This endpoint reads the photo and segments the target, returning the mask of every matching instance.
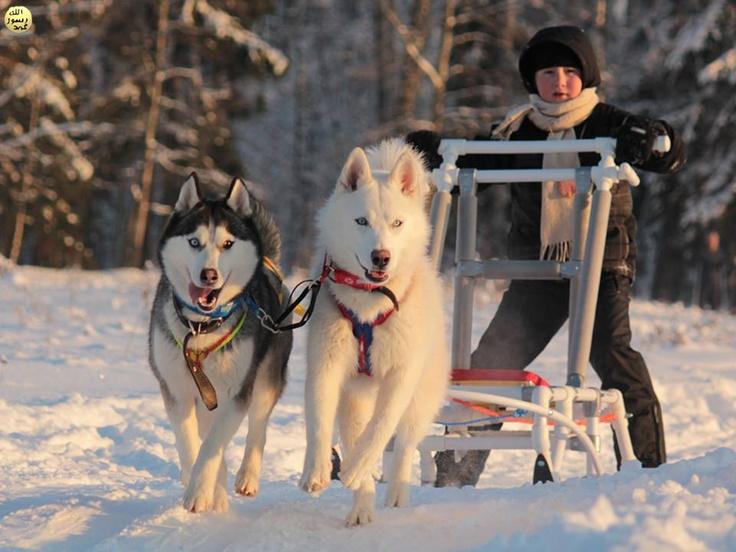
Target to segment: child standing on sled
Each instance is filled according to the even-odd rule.
[[[528,104],[511,110],[502,122],[480,139],[521,140],[587,139],[604,136],[617,137],[616,163],[628,162],[638,169],[668,174],[684,166],[684,148],[679,136],[666,122],[633,115],[600,101],[596,89],[601,77],[592,46],[584,31],[571,25],[541,29],[527,44],[520,55],[519,70],[525,87],[530,93]],[[629,304],[637,254],[636,230],[630,185],[624,181],[614,184],[590,359],[604,389],[617,388],[623,393],[627,411],[631,414],[629,429],[635,454],[644,467],[655,467],[667,461],[660,405],[643,357],[630,346]],[[523,370],[540,354],[568,317],[569,281],[512,281],[470,361],[473,368]],[[572,236],[574,181],[511,184],[511,225],[508,237],[508,254],[511,259],[549,259],[562,261],[568,258]],[[467,155],[458,160],[457,166],[484,169],[519,169],[564,168],[596,165],[601,157],[594,153],[563,153],[511,155]],[[489,451],[470,451],[457,463],[451,450],[437,454],[437,486],[476,485]],[[430,164],[439,165],[437,134],[421,130],[409,135],[407,140],[423,151]],[[659,136],[669,139],[669,151],[657,151],[654,146]]]

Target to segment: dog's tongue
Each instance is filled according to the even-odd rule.
[[[367,273],[370,279],[374,281],[375,282],[381,282],[387,279],[387,275],[385,272],[381,271],[369,271]]]
[[[208,294],[213,290],[207,288],[201,288],[197,286],[192,283],[190,283],[188,288],[192,302],[195,305],[201,302],[206,303]]]

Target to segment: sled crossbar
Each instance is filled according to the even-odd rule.
[[[507,260],[477,261],[473,260],[464,260],[457,263],[456,274],[464,277],[492,279],[523,279],[527,280],[536,279],[550,280],[575,277],[579,273],[580,263],[574,262]]]

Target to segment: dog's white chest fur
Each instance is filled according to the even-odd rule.
[[[203,371],[214,387],[219,398],[231,398],[237,394],[251,366],[253,351],[253,338],[233,340],[228,346],[209,353],[203,361]],[[157,330],[155,330],[153,344],[159,370],[169,386],[186,395],[193,393],[198,394],[193,378],[186,364],[182,348],[173,343]],[[225,328],[221,331],[193,336],[188,343],[188,349],[203,350],[211,347],[229,330]],[[177,340],[182,344],[187,331],[184,326],[177,320],[172,311],[171,316],[167,315],[167,319],[174,318],[170,323]]]

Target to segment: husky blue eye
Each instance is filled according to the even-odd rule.
[[[368,226],[368,222],[366,218],[364,217],[358,217],[360,218],[356,218],[355,221],[358,225],[363,226]]]
[[[189,245],[193,248],[199,248],[200,246],[200,241],[196,238],[190,238],[188,241]]]
[[[393,227],[397,228],[403,225],[403,221],[399,219],[395,219],[392,224]]]
[[[227,240],[222,244],[223,249],[229,249],[234,245],[234,241],[232,240]]]

